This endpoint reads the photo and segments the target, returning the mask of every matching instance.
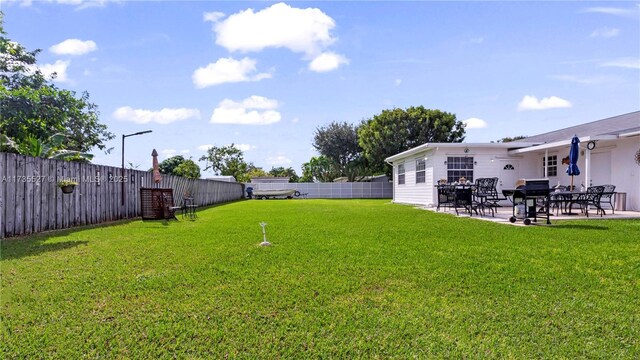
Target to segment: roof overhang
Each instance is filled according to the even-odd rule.
[[[510,149],[528,147],[537,145],[541,143],[521,142],[509,142],[505,143],[427,143],[386,158],[385,161],[390,163],[425,151],[452,148],[485,148],[506,149]]]
[[[541,144],[512,150],[508,151],[508,155],[513,155],[534,152],[542,151],[557,148],[570,146],[572,139],[567,139],[563,140],[554,142]],[[593,136],[578,137],[581,143],[586,143],[590,141],[607,140],[614,140],[619,137],[616,135],[597,135]]]

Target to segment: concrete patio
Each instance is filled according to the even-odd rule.
[[[483,216],[481,212],[477,216],[475,211],[471,217],[465,209],[458,208],[459,215],[456,215],[455,209],[447,207],[445,208],[441,207],[438,212],[435,207],[417,207],[424,210],[448,214],[461,217],[469,217],[476,219],[517,226],[524,226],[522,219],[518,219],[515,223],[511,223],[509,219],[512,215],[512,207],[508,205],[496,208],[494,217],[488,209]],[[596,213],[595,209],[590,210],[588,217],[578,209],[574,208],[573,211],[577,215],[566,215],[561,213],[557,216],[555,212],[550,212],[550,217],[551,227],[557,220],[590,220],[613,219],[640,219],[640,212],[632,211],[618,211],[617,209],[613,215],[611,209],[605,209],[606,214],[602,216]],[[531,225],[547,225],[545,216],[539,213],[538,223],[532,221]]]

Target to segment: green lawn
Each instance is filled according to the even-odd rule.
[[[640,220],[603,220],[555,222],[553,226],[516,227],[434,213],[378,200],[272,200],[239,202],[202,210],[197,221],[148,222],[134,221],[99,227],[44,234],[1,242],[1,327],[0,358],[153,358],[306,358],[464,358],[640,358]],[[262,239],[260,221],[268,222],[267,236],[273,247],[257,247]]]

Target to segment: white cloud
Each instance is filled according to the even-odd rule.
[[[592,7],[584,10],[582,12],[591,13],[598,13],[631,18],[637,18],[639,13],[639,7],[633,8],[625,8],[603,7]]]
[[[255,149],[256,147],[255,145],[245,144],[236,144],[237,148],[244,152],[250,151]]]
[[[190,150],[188,149],[183,149],[185,150],[181,150],[180,153],[182,154],[186,154],[190,152]]]
[[[471,118],[461,121],[466,125],[466,129],[486,128],[488,124],[487,123],[486,121],[478,118]]]
[[[134,109],[128,106],[117,108],[113,115],[117,120],[131,121],[140,124],[152,123],[163,124],[168,124],[173,122],[186,120],[190,118],[200,118],[200,111],[196,109],[180,108],[163,108],[162,110],[156,111],[140,109]]]
[[[336,40],[329,33],[335,26],[334,20],[317,8],[308,8],[304,9],[294,8],[284,3],[278,3],[257,12],[249,9],[231,15],[223,21],[216,24],[215,28],[217,44],[224,47],[230,51],[240,51],[245,52],[262,50],[269,47],[283,47],[295,52],[316,55]]]
[[[567,108],[572,107],[572,104],[568,101],[564,99],[554,96],[542,98],[541,100],[534,96],[525,95],[518,105],[518,111],[533,110],[540,110],[556,108]]]
[[[216,124],[262,125],[266,125],[275,123],[280,121],[281,117],[280,113],[276,110],[279,105],[277,100],[270,99],[260,96],[254,95],[239,102],[234,101],[229,99],[225,99],[219,103],[218,107],[214,109],[210,122]]]
[[[193,74],[192,78],[194,83],[197,88],[202,88],[227,83],[253,81],[257,81],[272,77],[269,73],[256,73],[256,60],[244,57],[242,60],[236,60],[232,58],[221,58],[216,61],[203,68],[198,68]]]
[[[309,69],[316,72],[326,72],[334,70],[338,68],[342,64],[348,64],[349,60],[342,55],[331,52],[326,52],[319,55],[311,61],[309,65]]]
[[[175,149],[164,149],[159,152],[163,155],[161,156],[166,159],[167,158],[174,156],[177,152]]]
[[[95,42],[91,40],[84,41],[77,39],[67,39],[67,40],[52,46],[48,49],[53,53],[59,55],[80,55],[88,53],[97,50],[97,46]]]
[[[205,145],[201,145],[197,147],[197,149],[203,151],[207,151],[208,149],[213,147],[213,145],[211,144],[203,144]]]
[[[203,15],[203,20],[205,21],[214,22],[214,23],[225,16],[225,14],[221,12],[205,12]]]
[[[38,67],[42,73],[46,77],[51,77],[55,72],[56,76],[54,81],[61,82],[68,82],[69,80],[67,76],[67,69],[71,62],[68,60],[66,61],[58,60],[53,64],[44,64]]]
[[[395,79],[394,82],[395,86],[400,86],[402,82],[402,79]]]
[[[345,56],[324,51],[335,42],[336,38],[332,36],[331,31],[335,26],[335,21],[329,16],[317,8],[296,8],[284,3],[278,3],[257,12],[250,8],[231,15],[222,21],[222,13],[204,13],[205,20],[215,22],[216,43],[232,52],[259,52],[267,48],[285,48],[295,53],[303,53],[306,60],[312,60],[308,67],[313,71],[324,72],[333,70],[349,62]]]
[[[250,151],[255,149],[258,148],[254,145],[246,144],[234,144],[235,147],[240,150],[244,152]],[[231,145],[232,144],[228,144],[227,146]]]
[[[55,2],[59,4],[70,5],[78,5],[80,9],[81,8],[84,8],[98,6],[105,6],[107,3],[112,2],[118,2],[121,0],[54,0]],[[53,0],[46,0],[50,2]]]
[[[626,57],[628,58],[623,58],[617,59],[603,63],[599,66],[608,67],[617,67],[635,69],[640,69],[640,58],[636,58]]]
[[[279,156],[271,156],[266,158],[265,160],[268,165],[276,166],[280,166],[287,165],[291,164],[292,162],[290,159],[285,156],[281,155],[277,155]]]
[[[595,38],[610,38],[618,36],[620,34],[620,30],[616,28],[614,28],[603,27],[595,30],[590,34],[590,37]]]

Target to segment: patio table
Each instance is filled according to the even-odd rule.
[[[196,210],[197,206],[194,201],[194,198],[190,197],[186,197],[183,199],[182,216],[183,218],[187,218],[191,220],[195,220],[197,217]]]
[[[462,207],[471,214],[475,210],[478,215],[478,202],[474,204],[473,197],[474,184],[452,184],[439,184],[435,185],[438,192],[438,199],[437,212],[441,206],[449,206],[454,208],[458,215],[458,208]]]
[[[572,206],[579,200],[581,195],[586,193],[582,191],[560,191],[558,192],[551,192],[550,194],[551,202],[557,203],[558,207],[556,208],[558,212],[562,206],[563,210],[562,215],[579,215],[572,212]],[[568,206],[568,211],[566,210]]]

